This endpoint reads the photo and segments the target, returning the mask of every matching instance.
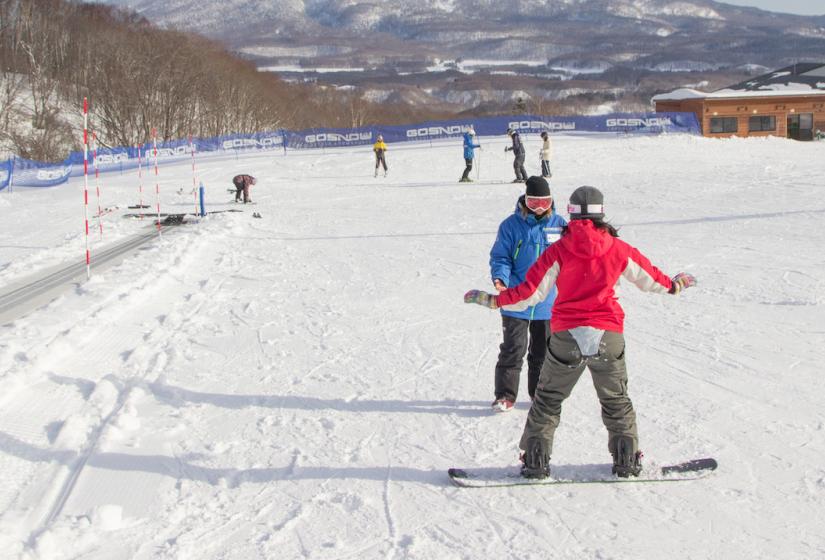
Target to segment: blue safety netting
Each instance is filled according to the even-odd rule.
[[[237,157],[240,153],[308,149],[366,145],[374,143],[380,133],[386,143],[433,141],[460,137],[471,124],[479,136],[502,136],[508,128],[531,134],[546,131],[551,134],[585,132],[631,134],[700,133],[699,124],[694,113],[640,113],[596,116],[551,117],[534,115],[502,116],[426,122],[412,125],[376,126],[357,128],[321,128],[296,131],[282,130],[249,134],[239,134],[208,138],[197,138],[165,142],[157,144],[157,155],[153,145],[109,148],[99,148],[94,162],[92,151],[88,155],[88,171],[93,174],[95,161],[100,173],[136,168],[140,163],[148,169],[157,162],[158,166],[192,157],[193,150],[196,157]],[[82,175],[84,169],[83,152],[74,152],[61,163],[43,163],[15,157],[0,163],[0,191],[9,186],[48,187],[64,183],[72,176]]]

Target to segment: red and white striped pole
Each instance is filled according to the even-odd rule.
[[[92,134],[93,156],[93,164],[95,176],[95,185],[96,191],[98,212],[97,213],[97,217],[100,235],[103,236],[102,219],[102,213],[99,180],[99,170],[97,160],[97,145],[96,134],[93,130]]]
[[[160,212],[159,182],[158,173],[158,162],[157,139],[157,132],[156,127],[152,129],[154,164],[154,170],[156,186],[156,192],[157,226],[159,237],[162,237],[161,227]]]
[[[86,263],[87,281],[90,277],[90,261],[89,238],[88,207],[88,100],[84,96],[83,105],[84,130],[83,134],[84,152],[84,211],[85,233],[85,251]]]
[[[189,144],[191,156],[192,168],[193,192],[195,211],[196,216],[199,212],[198,197],[198,191],[196,178],[195,163],[195,152],[192,140],[192,136],[193,135],[189,134]]]
[[[138,154],[138,162],[139,184],[139,209],[140,219],[142,220],[144,216],[143,211],[144,206],[143,201],[143,192],[142,169],[142,157],[143,145],[139,143],[136,146]]]

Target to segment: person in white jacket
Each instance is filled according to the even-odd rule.
[[[545,131],[540,134],[543,141],[542,147],[540,151],[541,165],[541,176],[545,178],[549,178],[553,175],[550,170],[550,159],[552,155],[552,145],[548,133]]]

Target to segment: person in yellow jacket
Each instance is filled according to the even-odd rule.
[[[385,157],[385,153],[387,150],[387,146],[383,140],[383,136],[379,134],[373,148],[376,159],[374,176],[378,177],[379,166],[383,165],[384,173],[385,178],[387,175],[387,166]]]

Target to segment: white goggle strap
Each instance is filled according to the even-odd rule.
[[[568,204],[568,214],[602,214],[604,213],[602,204],[577,205],[578,204]]]

